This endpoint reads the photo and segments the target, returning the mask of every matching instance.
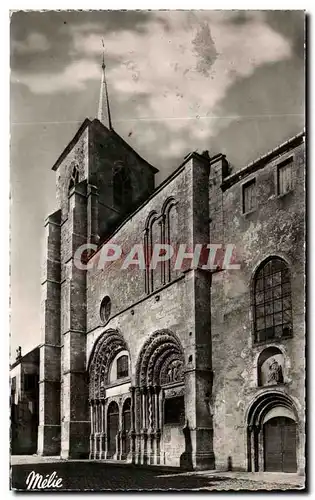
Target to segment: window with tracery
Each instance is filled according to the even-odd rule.
[[[128,377],[129,373],[128,366],[128,357],[127,355],[123,355],[117,359],[117,379]]]
[[[77,184],[79,183],[79,171],[77,167],[78,166],[74,166],[71,174],[69,186],[69,191]]]
[[[258,270],[255,276],[254,283],[254,338],[255,342],[261,342],[273,339],[279,339],[292,336],[292,315],[291,292],[290,273],[287,265],[281,258],[272,258],[263,263]]]

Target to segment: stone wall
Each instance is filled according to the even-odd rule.
[[[249,173],[241,182],[237,182],[223,192],[223,214],[224,226],[221,243],[232,243],[236,245],[238,260],[241,265],[240,270],[226,270],[213,276],[211,317],[212,321],[212,340],[214,379],[213,392],[214,428],[214,446],[217,468],[227,468],[227,458],[231,455],[234,468],[246,470],[247,466],[246,453],[246,416],[250,403],[255,396],[265,390],[257,387],[257,361],[259,353],[265,348],[276,344],[286,357],[287,383],[277,389],[290,395],[298,409],[300,425],[299,432],[303,435],[304,412],[305,328],[304,289],[305,285],[304,266],[305,247],[304,243],[305,211],[304,176],[305,166],[304,143],[290,149],[253,173]],[[251,291],[253,275],[259,264],[268,257],[273,255],[281,257],[288,263],[291,273],[293,328],[293,338],[258,345],[253,342],[253,321],[251,303]],[[294,158],[294,187],[293,191],[281,197],[276,193],[277,165],[292,154]],[[249,214],[242,214],[242,183],[256,177],[257,195],[257,209]],[[303,468],[303,444],[300,443],[298,462]]]
[[[190,260],[186,260],[183,269],[172,272],[172,282],[157,286],[153,293],[146,294],[145,287],[144,270],[134,266],[121,270],[121,260],[106,265],[104,269],[96,269],[100,255],[100,251],[90,261],[91,267],[87,272],[87,362],[97,338],[108,329],[117,329],[123,336],[130,351],[131,381],[135,386],[135,370],[141,349],[145,342],[155,332],[166,329],[176,334],[184,350],[185,364],[185,413],[190,427],[193,452],[193,466],[198,467],[212,466],[212,426],[209,414],[206,393],[211,391],[211,343],[210,320],[210,286],[209,273],[193,270]],[[192,158],[176,172],[172,178],[138,211],[133,214],[117,231],[110,241],[122,245],[125,256],[135,244],[142,244],[146,218],[155,211],[159,215],[166,200],[171,197],[176,201],[176,230],[171,235],[171,244],[177,249],[181,242],[191,251],[196,243],[207,243],[209,238],[208,213],[207,161],[197,158]],[[183,433],[180,438],[173,429],[171,433],[175,441],[168,445],[167,461],[179,464],[179,452],[184,446]],[[101,301],[106,296],[110,296],[112,305],[110,320],[103,326],[100,316]],[[174,456],[170,456],[172,447]]]

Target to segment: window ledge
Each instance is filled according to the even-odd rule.
[[[241,216],[242,215],[244,217],[245,217],[257,211],[257,207],[255,207],[255,208],[251,210],[246,212],[242,212]]]
[[[129,377],[125,377],[123,378],[115,380],[117,381],[112,382],[109,384],[105,386],[105,390],[106,390],[110,388],[126,384],[127,383],[131,382],[131,378]]]
[[[260,389],[265,388],[272,388],[279,387],[283,387],[287,385],[287,384],[286,380],[285,382],[277,383],[268,384],[260,385],[256,386]]]
[[[281,343],[282,341],[289,340],[293,338],[293,334],[289,336],[282,336],[281,338],[277,338],[269,339],[261,341],[253,341],[253,347],[258,346],[275,343]]]
[[[292,189],[284,193],[278,194],[277,193],[277,198],[280,199],[286,197],[288,195],[293,194],[294,190],[295,189]]]

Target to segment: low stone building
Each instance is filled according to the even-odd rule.
[[[55,164],[58,209],[46,219],[46,257],[42,281],[42,342],[40,348],[40,402],[38,453],[73,458],[112,459],[140,464],[166,465],[200,469],[207,468],[301,472],[304,468],[304,377],[305,227],[304,134],[299,134],[239,171],[231,172],[226,156],[192,153],[157,189],[153,186],[157,170],[140,157],[113,129],[97,120],[86,120]],[[219,257],[212,270],[203,264],[210,257],[203,252],[209,243],[216,249],[235,248],[231,260]],[[170,244],[175,252],[171,260],[159,261],[155,269],[150,268],[150,257],[157,244]],[[180,252],[182,244],[189,253],[201,247],[201,260],[197,262]],[[120,258],[109,259],[109,244],[121,248]],[[85,260],[78,258],[78,250],[85,244]],[[145,257],[145,266],[139,265],[141,248]],[[179,254],[184,257],[181,266],[174,265]]]
[[[21,348],[18,348],[16,359],[10,368],[10,386],[11,390],[10,397],[11,421],[11,454],[34,454],[37,450],[37,436],[39,420],[38,421],[39,409],[39,389],[38,385],[39,379],[39,348],[37,347],[23,356],[22,357]]]

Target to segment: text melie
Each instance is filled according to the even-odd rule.
[[[33,471],[27,476],[26,483],[28,490],[33,489],[56,488],[62,488],[62,478],[58,478],[56,471],[52,473],[45,476],[39,474]]]

